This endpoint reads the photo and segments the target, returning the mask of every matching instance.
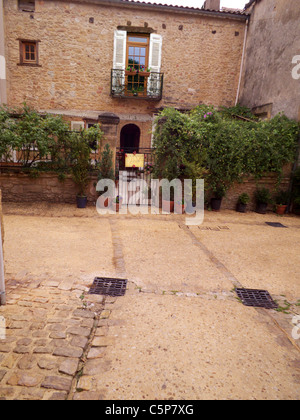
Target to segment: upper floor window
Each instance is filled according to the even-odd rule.
[[[21,11],[30,12],[34,12],[35,10],[35,1],[33,0],[18,0],[18,9]]]
[[[22,65],[30,65],[37,66],[39,65],[38,58],[38,45],[39,41],[25,40],[19,39],[20,56],[20,60],[19,64]]]

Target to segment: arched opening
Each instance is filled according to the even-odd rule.
[[[120,148],[125,152],[131,153],[135,151],[135,152],[139,153],[140,135],[140,131],[139,127],[134,124],[127,124],[122,128],[120,136]]]

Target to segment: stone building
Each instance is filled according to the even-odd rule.
[[[246,9],[251,15],[248,26],[247,39],[245,52],[244,69],[239,101],[243,104],[253,109],[255,113],[265,118],[273,117],[280,112],[284,112],[289,118],[300,120],[300,2],[291,0],[251,0],[246,4]]]
[[[70,122],[72,128],[76,129],[100,122],[109,142],[113,148],[132,147],[138,149],[151,147],[151,133],[154,116],[162,107],[175,107],[182,110],[189,109],[203,103],[218,106],[230,106],[235,104],[240,80],[242,55],[246,25],[249,15],[240,11],[219,11],[219,0],[207,0],[203,9],[200,0],[197,8],[179,7],[122,0],[0,0],[0,34],[4,33],[0,46],[0,75],[1,83],[0,98],[10,106],[19,106],[25,102],[39,111],[64,115]],[[135,76],[125,70],[129,67],[139,71]],[[150,69],[150,73],[141,73]]]

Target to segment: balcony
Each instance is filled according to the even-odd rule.
[[[112,97],[121,98],[131,98],[149,100],[154,100],[158,101],[162,99],[163,81],[163,73],[152,72],[148,73],[139,72],[135,73],[131,73],[127,71],[123,70],[115,69],[111,69],[111,93]]]

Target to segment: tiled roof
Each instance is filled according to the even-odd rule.
[[[223,15],[226,14],[230,15],[247,16],[249,15],[249,13],[243,10],[235,9],[222,8],[222,10],[218,11],[210,9],[204,9],[200,7],[181,6],[159,3],[151,3],[146,1],[132,0],[121,0],[122,3],[133,3],[139,5],[144,5],[160,7],[166,7],[175,8],[181,10],[185,10],[206,12],[219,13]]]

